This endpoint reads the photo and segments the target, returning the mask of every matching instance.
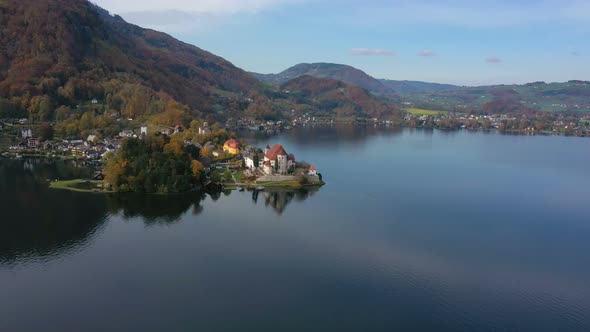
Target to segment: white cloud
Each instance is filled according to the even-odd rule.
[[[423,50],[419,52],[418,51],[417,55],[423,57],[430,57],[437,56],[435,55],[437,54],[430,50]]]
[[[485,59],[486,62],[490,64],[498,64],[502,62],[502,59],[501,59],[497,57],[489,57]]]
[[[354,48],[349,51],[353,55],[370,55],[387,56],[391,56],[395,55],[394,52],[389,51],[381,49],[377,49],[359,48]]]

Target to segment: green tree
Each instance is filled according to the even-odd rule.
[[[223,175],[223,178],[225,182],[231,182],[232,180],[232,174],[230,170],[226,170]]]
[[[255,153],[253,157],[253,159],[254,167],[257,168],[259,167],[259,157],[257,153]]]
[[[52,140],[54,135],[54,130],[52,126],[48,123],[44,122],[39,126],[39,130],[38,135],[39,136],[41,141],[43,141]]]

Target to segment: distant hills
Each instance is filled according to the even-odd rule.
[[[408,95],[414,94],[429,93],[461,89],[461,87],[459,86],[448,84],[433,83],[418,81],[409,81],[405,80],[401,81],[395,80],[380,79],[379,81],[386,87],[390,89],[403,96]]]
[[[342,81],[352,85],[366,89],[374,95],[396,105],[409,107],[414,106],[431,109],[503,113],[510,113],[535,110],[544,111],[579,111],[590,112],[590,82],[577,80],[563,83],[554,83],[536,82],[520,85],[501,85],[470,87],[463,87],[454,85],[414,81],[405,81],[381,79],[377,79],[356,68],[345,65],[326,63],[303,63],[294,66],[278,74],[261,74],[251,73],[259,80],[268,84],[284,84],[290,80],[304,75],[320,78],[328,78]]]
[[[351,117],[391,118],[398,115],[397,109],[394,105],[376,97],[367,90],[338,80],[327,78],[320,78],[307,75],[303,75],[288,81],[280,86],[280,93],[281,97],[295,105],[294,107],[304,107],[316,114],[322,116]],[[275,97],[275,100],[280,99]]]
[[[263,82],[273,84],[283,84],[292,79],[305,75],[309,76],[339,80],[349,84],[363,88],[378,96],[393,97],[398,97],[406,94],[431,92],[456,89],[461,87],[448,84],[442,84],[413,81],[397,81],[393,80],[377,79],[367,74],[361,70],[347,65],[328,63],[301,63],[289,68],[282,72],[277,74],[265,74],[251,73],[254,77]]]
[[[535,82],[521,85],[497,85],[491,86],[469,87],[444,91],[436,91],[428,93],[417,93],[405,96],[404,102],[414,104],[420,107],[448,110],[481,110],[491,113],[505,113],[516,109],[520,110],[524,109],[541,111],[570,112],[590,112],[590,82],[573,80],[568,82],[558,83]]]
[[[251,73],[258,79],[263,82],[274,84],[283,84],[293,79],[303,76],[310,76],[320,78],[327,78],[337,80],[363,88],[374,93],[379,94],[391,92],[383,83],[360,70],[356,68],[346,65],[326,63],[301,63],[289,68],[282,72],[277,74],[261,74]]]

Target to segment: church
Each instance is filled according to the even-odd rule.
[[[292,154],[288,154],[283,147],[279,144],[275,144],[272,148],[269,146],[266,147],[264,153],[265,153],[263,165],[263,169],[264,173],[268,175],[279,174],[283,175],[288,173],[289,170],[295,167],[295,156]]]

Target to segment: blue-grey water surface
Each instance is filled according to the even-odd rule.
[[[590,331],[590,142],[589,138],[508,136],[490,133],[346,127],[299,129],[279,136],[250,139],[261,147],[278,141],[290,153],[315,165],[328,184],[319,190],[262,192],[234,191],[216,195],[198,194],[161,196],[81,194],[47,189],[46,179],[77,177],[82,171],[60,162],[0,160],[0,331],[502,331]]]

